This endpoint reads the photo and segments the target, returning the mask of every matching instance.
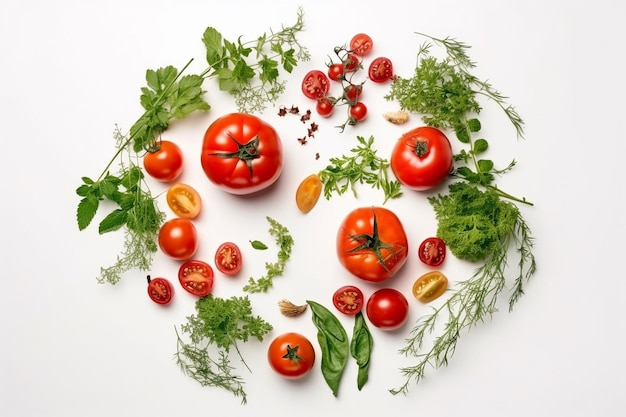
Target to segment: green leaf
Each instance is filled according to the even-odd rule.
[[[82,197],[84,197],[86,196],[93,191],[93,187],[87,184],[83,184],[76,189],[76,194]]]
[[[282,65],[285,70],[289,73],[291,73],[298,62],[294,55],[295,55],[295,50],[293,49],[289,49],[291,50],[285,52],[282,57]]]
[[[235,66],[233,69],[233,76],[239,84],[246,84],[255,76],[255,72],[245,61],[241,60],[235,64]]]
[[[240,83],[236,79],[231,69],[227,68],[222,68],[216,71],[216,75],[218,76],[218,80],[219,90],[228,92],[232,93],[240,88]]]
[[[278,66],[278,62],[272,59],[265,57],[259,61],[260,74],[259,75],[260,80],[264,83],[267,82],[272,82],[278,78],[279,76]]]
[[[479,120],[475,118],[474,118],[467,120],[467,125],[470,131],[470,132],[475,133],[481,130],[481,124]]]
[[[100,222],[99,227],[99,233],[102,234],[113,231],[118,230],[126,224],[128,212],[125,210],[120,209],[116,209],[110,213]]]
[[[92,193],[87,195],[82,199],[80,201],[78,205],[76,214],[79,230],[83,230],[89,226],[95,215],[98,209],[99,205],[99,199]]]
[[[207,27],[203,35],[202,40],[204,45],[206,49],[206,59],[208,64],[215,69],[223,67],[225,65],[222,61],[224,53],[224,49],[222,45],[222,36],[215,28],[211,27]]]
[[[479,139],[474,142],[473,153],[475,154],[479,154],[485,152],[488,148],[488,144],[487,140],[483,139]]]
[[[258,240],[251,240],[250,242],[252,247],[257,250],[264,250],[268,249],[268,246],[262,242]]]
[[[482,159],[477,161],[479,172],[484,173],[490,172],[493,168],[494,164],[491,160],[489,160]]]

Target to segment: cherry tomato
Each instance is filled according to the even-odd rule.
[[[344,94],[343,92],[344,98],[346,98],[350,104],[355,104],[357,100],[361,95],[363,90],[363,86],[361,84],[355,85],[357,84],[350,84],[344,88]]]
[[[331,116],[334,110],[334,105],[331,100],[327,97],[324,97],[317,100],[316,109],[317,113],[321,116],[323,117],[327,117]]]
[[[197,217],[200,212],[202,207],[202,203],[200,195],[194,188],[189,185],[181,183],[176,183],[169,188],[166,195],[167,203],[173,213],[180,217],[190,219]]]
[[[191,220],[183,218],[174,218],[164,223],[161,227],[158,237],[159,245],[163,253],[172,258],[178,260],[186,260],[191,258],[196,253],[198,245],[198,240],[197,231]]]
[[[442,131],[434,127],[422,126],[405,133],[395,144],[390,159],[390,166],[398,181],[411,190],[421,191],[428,190],[437,186],[449,175],[453,167],[453,153],[451,145],[448,139]]]
[[[299,210],[304,213],[308,213],[318,202],[323,186],[318,174],[311,174],[302,181],[298,187],[296,193],[296,204]]]
[[[340,262],[346,269],[354,275],[364,280],[372,282],[382,282],[394,276],[402,267],[406,263],[408,254],[408,242],[404,228],[398,217],[391,211],[382,207],[362,207],[351,211],[342,222],[337,233],[337,255]]]
[[[372,61],[369,67],[368,72],[369,78],[374,82],[383,83],[389,80],[393,77],[393,66],[391,60],[385,57],[378,57]]]
[[[209,264],[199,260],[188,260],[181,265],[178,272],[178,278],[181,285],[186,291],[195,296],[202,297],[209,295],[212,290],[214,279],[214,275],[213,270]]]
[[[158,304],[163,305],[169,304],[171,302],[173,295],[173,289],[170,283],[167,279],[163,278],[151,278],[148,274],[147,279],[148,285],[147,290],[148,294],[152,301]]]
[[[353,123],[360,122],[366,119],[367,115],[367,109],[366,105],[362,102],[356,102],[354,105],[350,106],[349,114],[350,118]]]
[[[293,332],[278,335],[270,344],[268,348],[268,361],[272,369],[282,376],[289,379],[296,379],[301,378],[308,374],[314,366],[315,360],[315,351],[313,345],[308,338],[299,333]]]
[[[240,249],[235,243],[229,242],[224,242],[217,248],[215,255],[215,265],[219,271],[227,275],[236,275],[241,270],[243,258]]]
[[[322,71],[316,70],[310,70],[305,76],[302,83],[302,91],[304,95],[308,98],[313,99],[318,99],[326,96],[329,90],[330,86],[330,81],[328,77]]]
[[[281,174],[283,167],[283,152],[282,143],[278,134],[273,127],[259,118],[251,114],[233,113],[219,118],[210,125],[205,134],[202,150],[201,161],[202,167],[209,180],[222,189],[232,194],[243,195],[254,193],[265,189],[274,184]]]
[[[342,313],[351,316],[355,315],[361,311],[364,303],[364,297],[362,292],[357,286],[347,285],[337,289],[333,295],[333,303],[336,309]]]
[[[354,35],[349,44],[350,46],[350,50],[355,54],[362,57],[368,55],[371,51],[373,47],[373,43],[372,38],[368,35],[364,33],[361,33]]]
[[[182,150],[173,142],[164,140],[158,143],[155,150],[151,150],[144,156],[143,161],[144,167],[147,173],[152,177],[160,181],[167,182],[172,181],[179,177],[182,172],[184,160]]]
[[[341,63],[334,63],[329,66],[328,71],[328,76],[331,80],[336,81],[343,79],[344,73],[344,65]]]
[[[418,278],[415,282],[412,288],[412,292],[416,299],[424,303],[430,302],[438,298],[446,291],[448,284],[448,279],[441,271],[430,271]]]
[[[352,72],[356,71],[359,67],[360,65],[360,61],[357,55],[355,54],[348,54],[346,58],[344,59],[343,64],[344,68],[346,72]]]
[[[395,330],[401,327],[408,319],[409,307],[408,301],[402,293],[392,288],[383,288],[374,292],[369,298],[366,305],[366,314],[370,322],[375,326],[385,331]]]
[[[418,256],[421,261],[425,264],[431,266],[438,266],[442,264],[445,259],[446,255],[446,246],[443,240],[437,237],[431,237],[426,239],[420,244],[418,252]]]

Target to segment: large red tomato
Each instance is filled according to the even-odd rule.
[[[408,188],[417,191],[422,191],[430,189],[440,184],[450,173],[453,167],[453,153],[450,142],[443,132],[436,128],[427,126],[423,126],[414,129],[404,134],[395,145],[391,155],[390,162],[391,168],[398,181]]]
[[[364,207],[356,209],[349,213],[340,226],[337,236],[337,256],[342,265],[354,275],[364,280],[372,282],[382,282],[394,276],[406,262],[408,254],[408,242],[404,228],[398,217],[390,210],[380,207]]]
[[[232,113],[219,118],[210,125],[205,133],[201,158],[201,164],[209,180],[227,192],[240,195],[249,194],[265,189],[274,183],[280,176],[283,166],[283,156],[281,140],[274,128],[254,115],[239,113]]]

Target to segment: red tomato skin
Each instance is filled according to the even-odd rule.
[[[336,290],[333,295],[333,304],[338,311],[349,316],[353,316],[361,311],[364,303],[364,296],[362,292],[358,287],[351,285],[345,285]]]
[[[183,170],[184,157],[181,149],[174,143],[170,141],[162,141],[159,145],[159,149],[153,152],[149,152],[144,156],[143,161],[144,167],[147,173],[152,177],[163,182],[169,182],[175,180],[180,176]]]
[[[281,139],[273,127],[256,116],[242,113],[232,113],[216,119],[209,127],[205,133],[202,149],[201,162],[204,171],[209,180],[223,190],[236,195],[246,195],[258,192],[267,188],[277,181],[283,169],[283,149]],[[238,157],[223,157],[218,154],[238,152],[239,148],[237,142],[242,145],[250,143],[257,138],[259,139],[258,147],[254,152],[260,156],[250,160],[251,170],[246,161]]]
[[[159,277],[155,278],[147,277],[148,283],[147,289],[148,295],[152,301],[156,303],[161,305],[165,305],[169,304],[172,300],[173,296],[173,288],[171,284],[167,279]]]
[[[408,242],[405,230],[399,218],[391,211],[382,207],[361,207],[350,212],[343,221],[339,228],[336,241],[337,255],[340,262],[347,270],[357,277],[366,281],[377,283],[385,281],[392,277],[405,265],[408,255]],[[354,250],[362,244],[352,236],[373,235],[374,214],[377,222],[379,239],[392,247],[390,248],[381,248],[380,253],[385,262],[386,269],[380,262],[373,249],[366,249]]]
[[[400,292],[392,288],[382,288],[370,295],[366,305],[366,314],[371,323],[376,327],[385,331],[391,331],[396,330],[403,326],[408,319],[409,305],[407,298]]]
[[[303,81],[301,87],[303,93],[307,98],[315,100],[326,96],[330,88],[330,80],[327,75],[323,72],[319,70],[311,70],[304,76]]]
[[[313,346],[309,339],[299,333],[293,332],[289,332],[278,336],[271,342],[268,348],[268,360],[270,367],[280,375],[288,379],[300,379],[309,373],[313,367],[315,362],[315,351]],[[288,357],[288,347],[293,349],[297,346],[297,355],[299,359],[294,360]]]
[[[423,240],[419,247],[418,252],[418,257],[420,261],[429,266],[437,266],[441,265],[444,261],[446,257],[446,251],[447,253],[445,242],[441,239],[437,237],[430,237]]]
[[[159,246],[162,252],[173,259],[180,260],[187,260],[194,256],[198,247],[198,240],[197,231],[191,220],[183,218],[174,218],[164,223],[159,231],[158,240]]]
[[[239,273],[243,265],[243,259],[241,251],[235,243],[231,242],[225,242],[220,245],[216,251],[214,259],[216,267],[218,270],[226,275],[233,276]]]
[[[371,81],[378,83],[383,83],[393,78],[394,77],[393,70],[393,65],[390,59],[383,57],[378,57],[371,62],[368,71],[368,75]]]
[[[212,291],[214,280],[214,275],[213,270],[210,265],[202,261],[195,259],[191,259],[186,261],[179,267],[178,278],[181,285],[186,291],[195,296],[202,297],[209,295]]]
[[[398,181],[406,187],[412,190],[419,191],[429,190],[441,184],[449,175],[453,167],[453,151],[449,140],[442,131],[434,127],[422,126],[405,133],[396,143],[392,151],[390,162],[391,169]],[[421,155],[417,151],[426,146],[427,152]]]
[[[350,48],[354,54],[360,56],[364,56],[368,55],[371,51],[373,47],[373,43],[372,38],[368,35],[364,33],[359,33],[354,35],[350,42]]]

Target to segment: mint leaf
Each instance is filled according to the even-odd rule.
[[[79,230],[84,230],[90,224],[94,217],[98,209],[99,205],[99,200],[94,194],[89,194],[79,201],[76,214]]]
[[[99,233],[102,234],[113,231],[118,230],[126,224],[128,212],[125,210],[120,209],[116,209],[110,213],[100,222],[99,229]]]

